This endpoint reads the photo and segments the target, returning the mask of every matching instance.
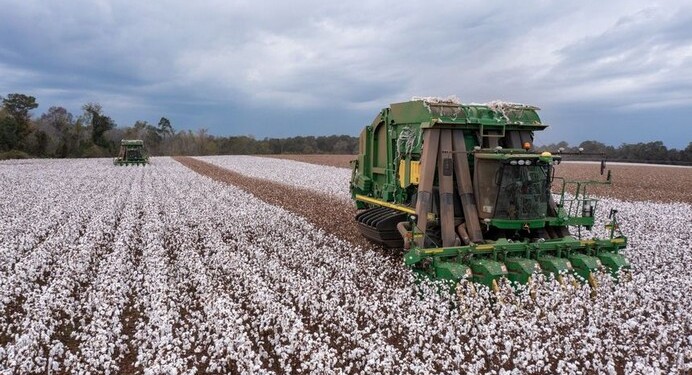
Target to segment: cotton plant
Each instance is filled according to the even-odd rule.
[[[352,173],[350,169],[318,165],[290,160],[252,156],[238,155],[240,156],[204,156],[196,158],[223,168],[248,176],[280,183],[301,188],[319,191],[341,201],[349,201],[351,197],[348,181]]]
[[[451,295],[437,282],[418,283],[399,257],[363,248],[325,233],[296,214],[265,203],[246,192],[195,173],[169,158],[154,158],[146,168],[115,168],[105,159],[3,163],[0,188],[12,187],[21,193],[0,198],[0,334],[5,340],[0,347],[0,373],[34,372],[119,373],[127,369],[140,373],[192,374],[205,372],[270,374],[285,373],[479,373],[672,373],[690,371],[690,280],[684,276],[690,260],[692,209],[689,205],[601,200],[601,211],[617,206],[622,229],[630,240],[626,254],[634,269],[632,281],[615,283],[605,274],[595,296],[586,284],[560,284],[554,278],[537,276],[531,289],[505,295],[502,303],[485,287],[472,294]],[[351,172],[336,176],[331,168],[288,161],[258,161],[251,157],[221,157],[222,162],[247,175],[279,181],[282,171],[299,178],[289,183],[336,196],[346,191]],[[606,236],[603,218],[588,235]]]

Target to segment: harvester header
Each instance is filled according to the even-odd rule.
[[[382,110],[360,134],[358,159],[353,161],[350,188],[359,212],[356,218],[363,236],[386,246],[407,248],[404,263],[420,274],[457,282],[468,279],[494,287],[500,281],[526,282],[536,270],[559,277],[566,273],[573,273],[593,283],[592,273],[603,266],[615,276],[630,265],[618,251],[626,246],[626,237],[612,231],[609,239],[583,239],[580,228],[592,228],[598,200],[588,196],[587,186],[594,184],[610,184],[610,177],[604,181],[567,181],[555,176],[554,166],[562,161],[562,155],[533,151],[533,134],[548,127],[540,121],[537,107],[497,101],[485,104],[463,104],[453,99],[415,98],[408,102],[392,104]],[[563,184],[558,198],[550,191],[554,180]],[[617,226],[615,214],[611,213],[611,225]],[[572,235],[568,227],[577,227],[577,236]],[[566,195],[569,186],[573,188],[575,196]]]

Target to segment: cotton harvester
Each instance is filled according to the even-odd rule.
[[[118,156],[113,161],[114,165],[146,165],[148,162],[148,156],[144,149],[144,144],[142,140],[128,140],[122,139],[120,150]]]
[[[532,152],[533,133],[545,129],[537,113],[538,108],[514,103],[492,102],[484,105],[462,104],[453,99],[416,98],[408,102],[394,104],[382,110],[360,134],[358,159],[352,162],[351,194],[359,210],[356,220],[361,233],[369,239],[389,247],[406,249],[404,263],[419,274],[456,283],[465,279],[497,289],[500,282],[505,280],[526,284],[535,271],[561,279],[564,274],[578,275],[595,287],[594,271],[603,269],[615,276],[631,267],[619,251],[627,246],[627,240],[617,228],[616,209],[609,212],[609,238],[582,238],[581,228],[592,229],[598,201],[586,193],[589,185],[610,183],[610,170],[605,181],[567,181],[554,175],[554,166],[562,161],[562,153]],[[561,187],[555,196],[550,192],[554,181]],[[570,233],[569,226],[578,231],[576,237]]]

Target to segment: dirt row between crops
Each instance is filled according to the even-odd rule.
[[[627,201],[650,201],[666,203],[677,202],[692,204],[692,168],[675,168],[663,166],[609,164],[607,168],[612,171],[613,179],[612,186],[589,186],[589,192],[596,196],[609,197]],[[557,176],[563,177],[569,180],[604,180],[605,176],[599,175],[599,166],[595,164],[569,163],[563,163],[556,168]],[[357,157],[356,155],[273,155],[269,157],[305,162],[313,164],[345,168],[350,168],[349,162]],[[553,190],[557,191],[559,188],[556,183]]]
[[[284,208],[305,218],[315,226],[342,239],[363,247],[379,250],[374,244],[364,239],[360,234],[354,220],[356,209],[353,204],[347,203],[332,199],[327,196],[307,189],[299,188],[243,175],[191,157],[174,157],[175,160],[194,171],[220,182],[235,186],[253,195],[266,203]]]

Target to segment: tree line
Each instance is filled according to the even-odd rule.
[[[588,140],[580,143],[578,146],[571,146],[566,142],[561,142],[538,147],[538,151],[546,151],[555,152],[560,150],[564,153],[570,154],[568,160],[600,160],[604,158],[610,161],[684,165],[692,165],[692,142],[689,142],[686,148],[680,150],[673,148],[669,149],[660,141],[656,141],[644,143],[628,144],[624,143],[617,147],[612,146],[593,140]]]
[[[358,138],[346,135],[318,136],[301,136],[286,138],[272,138],[256,139],[251,136],[232,136],[222,137],[209,134],[207,129],[176,131],[167,117],[161,117],[157,125],[138,120],[130,126],[119,127],[103,110],[102,106],[97,103],[87,103],[82,108],[82,113],[76,116],[62,107],[51,107],[38,117],[33,117],[30,112],[38,107],[35,97],[13,92],[2,99],[0,110],[0,159],[38,157],[65,158],[98,157],[110,157],[117,155],[121,139],[143,139],[149,155],[189,155],[270,154],[356,154],[358,149]],[[570,160],[599,160],[603,154],[610,161],[621,161],[692,165],[692,141],[684,150],[668,149],[661,141],[632,144],[623,144],[617,147],[610,146],[594,140],[589,140],[572,147],[566,142],[542,146],[537,149],[554,152],[559,149],[571,154]]]
[[[130,126],[120,127],[108,116],[104,113],[102,106],[97,103],[87,103],[82,108],[83,112],[76,116],[62,107],[51,107],[44,113],[37,117],[32,117],[30,112],[38,107],[35,97],[17,93],[1,97],[2,103],[0,110],[0,159],[38,157],[65,158],[100,157],[110,157],[116,155],[122,139],[143,139],[149,155],[188,155],[245,154],[320,153],[329,154],[354,154],[357,150],[358,139],[347,135],[317,136],[301,136],[286,138],[266,138],[259,140],[251,136],[236,136],[220,137],[209,134],[207,129],[176,131],[168,118],[162,116],[157,124],[152,124],[146,121],[137,121]]]

